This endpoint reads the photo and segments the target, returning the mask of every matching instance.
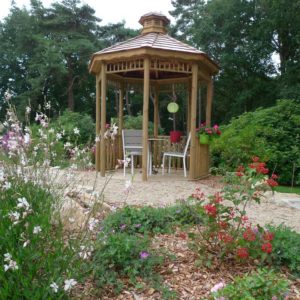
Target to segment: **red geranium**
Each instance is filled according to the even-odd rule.
[[[247,241],[251,241],[251,242],[255,240],[256,239],[256,235],[255,234],[252,230],[251,228],[247,228],[245,232],[243,234],[244,239]]]
[[[271,253],[272,251],[272,244],[268,242],[263,244],[262,243],[261,250],[266,253]]]
[[[233,241],[233,237],[229,234],[225,232],[219,232],[218,235],[219,240],[223,241],[225,243],[231,243]]]
[[[237,251],[237,256],[241,258],[247,258],[249,255],[248,248],[242,247],[240,248],[238,248]]]
[[[204,208],[206,212],[209,216],[216,217],[217,212],[217,208],[213,205],[212,204],[208,204],[204,206]]]
[[[278,183],[272,178],[268,179],[267,180],[267,184],[271,187],[279,186],[278,185]]]
[[[272,241],[274,237],[274,234],[270,232],[265,232],[263,236],[264,240],[268,241]]]

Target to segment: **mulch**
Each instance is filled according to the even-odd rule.
[[[227,283],[231,282],[235,276],[239,276],[249,272],[255,269],[254,264],[245,264],[229,262],[220,263],[220,262],[215,263],[210,269],[197,264],[198,257],[195,252],[190,249],[188,244],[189,242],[186,233],[178,230],[173,234],[160,234],[155,236],[153,240],[153,249],[164,249],[175,258],[167,259],[164,265],[158,267],[156,271],[160,274],[163,279],[163,283],[172,290],[177,292],[178,299],[185,300],[189,300],[208,299],[212,287],[221,281]],[[150,287],[145,283],[144,289],[138,290],[128,283],[128,280],[124,278],[123,281],[125,287],[121,294],[115,295],[112,289],[108,288],[101,292],[101,296],[92,296],[97,289],[93,282],[87,282],[86,285],[77,290],[75,299],[92,299],[140,300],[151,300],[162,299],[161,293]],[[291,292],[288,299],[300,299],[300,279],[291,281],[290,288]],[[283,274],[286,278],[291,278],[287,270],[282,270]],[[142,283],[142,279],[138,280]]]

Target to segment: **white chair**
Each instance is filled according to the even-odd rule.
[[[134,172],[134,156],[142,156],[142,138],[143,134],[142,130],[123,129],[122,132],[123,153],[124,159],[124,177],[126,173],[126,166],[125,161],[127,157],[130,157],[131,161],[131,173],[133,176]]]
[[[187,152],[189,145],[191,137],[191,133],[189,133],[184,150],[183,152],[165,152],[163,153],[162,168],[162,175],[164,175],[164,169],[165,157],[169,157],[169,164],[168,173],[170,173],[171,165],[171,157],[178,157],[183,159],[184,177],[188,176],[187,175],[186,168],[186,160]]]

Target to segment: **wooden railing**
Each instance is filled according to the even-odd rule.
[[[183,152],[186,142],[186,136],[182,137],[180,143],[170,143],[170,136],[159,136],[158,138],[163,140],[153,141],[152,143],[152,147],[151,151],[153,155],[153,168],[160,168],[162,163],[162,153],[165,152],[170,151]],[[121,135],[117,135],[115,140],[107,139],[106,142],[106,170],[112,170],[116,167],[118,159],[123,159],[122,139]],[[172,158],[172,165],[171,163],[172,168],[178,169],[182,168],[182,159],[178,158]],[[136,167],[141,167],[142,161],[140,157],[137,157],[135,164]]]

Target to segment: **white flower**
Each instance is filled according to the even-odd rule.
[[[27,132],[24,136],[24,142],[26,145],[30,144],[31,138],[30,139],[30,134],[28,133]]]
[[[72,146],[73,145],[69,142],[67,142],[64,144],[64,148],[68,148]]]
[[[47,102],[45,105],[45,109],[50,109],[51,107],[51,102]]]
[[[11,183],[6,181],[3,186],[4,189],[7,190],[11,188]],[[0,179],[0,181],[1,181],[1,180]]]
[[[9,212],[8,215],[11,221],[13,221],[13,225],[15,225],[19,223],[20,215],[20,213],[18,212]]]
[[[18,198],[17,201],[18,201],[17,208],[24,208],[25,210],[29,210],[30,206],[30,205],[26,199],[25,197],[21,197],[23,198]]]
[[[26,109],[26,114],[29,114],[31,111],[31,107],[27,106]]]
[[[33,230],[33,234],[39,234],[42,230],[40,226],[35,226]]]
[[[10,261],[12,257],[10,253],[5,253],[4,256],[4,261],[8,262],[9,261]]]
[[[133,186],[132,184],[132,180],[127,180],[125,183],[125,192],[128,193],[132,190]]]
[[[125,167],[128,167],[129,163],[130,165],[131,159],[128,157],[127,156],[123,162]]]
[[[84,260],[89,258],[91,256],[91,252],[94,250],[92,246],[91,247],[81,246],[80,247],[81,252],[80,250],[79,255],[83,260],[84,258]]]
[[[12,257],[10,253],[6,253],[5,255],[4,253],[4,261],[8,263],[9,264],[4,264],[4,270],[5,272],[9,270],[9,269],[16,270],[18,269],[18,265],[17,265],[16,261],[15,261],[11,259]]]
[[[7,90],[4,95],[6,101],[9,101],[12,97],[12,95],[9,90]]]
[[[5,180],[4,175],[4,173],[2,169],[0,171],[0,182],[1,182]]]
[[[56,139],[59,140],[62,138],[62,134],[61,133],[57,133],[56,135]]]
[[[50,285],[50,288],[54,291],[52,292],[57,293],[59,288],[59,286],[54,282],[53,281]]]
[[[27,247],[27,246],[30,242],[30,240],[26,240],[23,244],[23,248]]]
[[[91,231],[93,231],[96,226],[99,222],[100,221],[94,218],[91,218],[88,222],[88,229]]]
[[[55,132],[54,128],[50,128],[48,131],[48,133],[52,133],[51,134]]]
[[[67,291],[71,289],[71,288],[77,284],[77,281],[73,279],[68,279],[70,280],[65,280],[64,283],[64,290]]]
[[[75,135],[79,135],[80,133],[80,131],[76,126],[73,130]]]
[[[50,166],[50,162],[51,164],[50,160],[46,159],[45,159],[43,163],[43,166],[46,167]]]
[[[100,142],[100,136],[96,136],[95,141],[96,142]]]

